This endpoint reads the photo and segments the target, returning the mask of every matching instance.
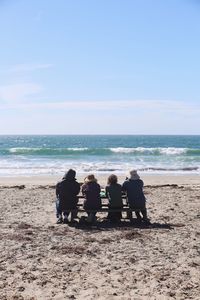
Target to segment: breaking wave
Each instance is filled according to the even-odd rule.
[[[169,147],[163,148],[147,148],[143,147],[129,148],[124,147],[110,148],[36,148],[21,147],[17,148],[8,148],[0,149],[0,156],[7,155],[18,155],[49,156],[63,156],[74,155],[72,156],[85,155],[101,156],[112,155],[127,155],[132,156],[130,155],[155,156],[200,156],[200,149],[182,148]]]

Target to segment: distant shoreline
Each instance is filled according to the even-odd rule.
[[[88,134],[78,133],[70,134],[69,133],[63,134],[49,134],[41,133],[25,134],[26,133],[18,134],[1,134],[0,132],[0,136],[200,136],[200,134],[164,134],[146,134],[142,133],[128,134],[124,133],[118,134],[111,134],[113,133],[107,134],[108,133]]]

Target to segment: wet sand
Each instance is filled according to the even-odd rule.
[[[98,214],[99,220],[98,225],[91,228],[83,225],[57,225],[55,215],[55,194],[54,185],[59,178],[54,177],[36,178],[14,178],[0,179],[0,248],[1,252],[0,265],[0,299],[81,299],[124,300],[167,299],[199,299],[200,289],[200,176],[144,176],[148,212],[152,225],[148,226],[140,226],[125,219],[121,225],[111,225],[104,220],[105,214]],[[100,177],[100,184],[105,185],[106,177]]]
[[[189,185],[196,185],[200,184],[200,175],[197,175],[193,174],[191,175],[142,175],[142,179],[143,179],[145,184],[155,185],[156,184],[162,185],[165,184],[177,184],[182,185],[180,184]],[[62,176],[57,176],[53,175],[51,176],[30,176],[22,177],[24,176],[14,177],[0,177],[0,186],[4,185],[8,186],[13,185],[20,185],[24,184],[28,186],[39,185],[52,185],[54,184],[61,179]],[[97,178],[100,183],[100,184],[105,185],[107,181],[107,177],[111,174],[101,174],[95,173],[96,178]],[[125,179],[127,174],[117,174],[118,176],[119,182],[122,183]],[[84,175],[80,176],[77,176],[77,180],[81,183],[84,179]]]

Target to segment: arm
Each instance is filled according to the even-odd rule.
[[[59,195],[59,188],[60,184],[58,182],[56,185],[56,195],[57,199]]]
[[[142,180],[140,180],[140,184],[142,189],[143,189],[144,184]]]
[[[83,183],[81,190],[83,196],[86,196],[87,186],[84,184]]]
[[[108,186],[106,186],[105,190],[105,194],[108,199]]]
[[[98,185],[98,191],[100,195],[101,189],[101,188],[99,184]]]
[[[126,184],[126,180],[122,185],[122,191],[125,192],[127,191]]]
[[[78,195],[80,191],[80,185],[77,181],[76,183],[75,190],[75,194]]]

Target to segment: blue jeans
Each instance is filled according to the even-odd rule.
[[[56,198],[56,216],[57,218],[62,217],[62,211],[60,207],[60,202],[58,198]]]

